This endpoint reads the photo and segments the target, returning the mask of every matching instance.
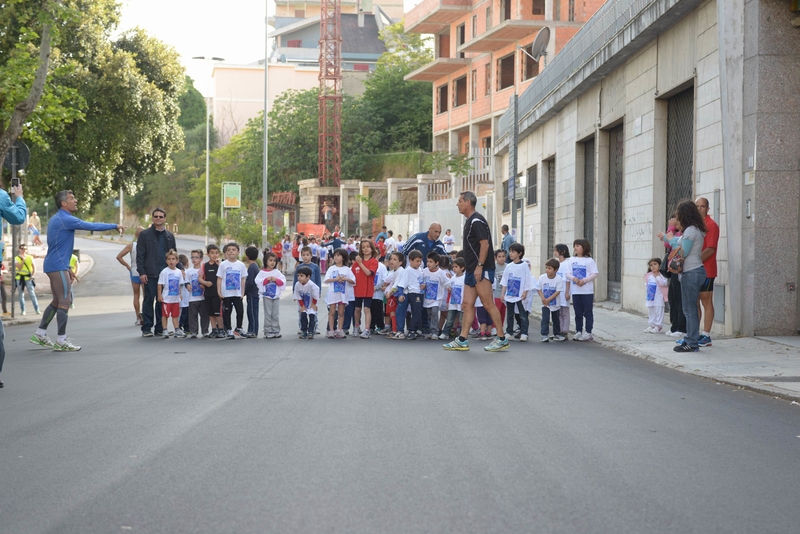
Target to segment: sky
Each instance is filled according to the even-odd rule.
[[[264,58],[264,40],[265,2],[269,3],[270,14],[274,13],[275,3],[268,0],[227,0],[223,2],[208,0],[122,0],[122,17],[119,30],[124,31],[138,26],[176,49],[189,76],[193,78],[197,89],[205,95],[211,71],[206,62],[190,59],[195,56],[214,56],[224,58],[226,63],[251,63]],[[422,0],[405,0],[406,11]]]

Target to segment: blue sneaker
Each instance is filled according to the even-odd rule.
[[[508,349],[510,345],[509,341],[507,337],[502,339],[498,337],[490,344],[483,349],[486,351],[495,352]]]
[[[462,342],[457,336],[454,340],[450,342],[443,345],[444,350],[465,351],[469,351],[469,342],[466,340]]]
[[[710,337],[710,336],[705,335],[701,335],[698,340],[698,345],[701,347],[705,347],[712,346],[712,341]]]
[[[683,345],[684,343],[684,338],[680,338],[675,341],[676,345]]]

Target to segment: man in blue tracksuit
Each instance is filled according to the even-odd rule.
[[[433,222],[429,227],[428,231],[418,233],[412,236],[407,240],[402,252],[407,257],[412,250],[417,250],[421,253],[424,260],[430,252],[435,252],[442,256],[446,254],[445,248],[439,237],[442,231],[441,225],[437,222]],[[429,334],[429,328],[428,309],[423,307],[421,315],[422,334]]]
[[[21,224],[26,220],[27,210],[26,204],[23,198],[23,191],[21,185],[11,188],[16,198],[14,202],[11,201],[10,197],[6,191],[0,189],[0,217],[5,219],[12,224]],[[2,372],[3,364],[5,356],[4,339],[4,329],[2,319],[0,319],[0,372]],[[0,380],[0,389],[4,383]],[[0,255],[0,262],[2,258]]]
[[[31,343],[59,351],[78,351],[81,347],[73,344],[66,336],[66,327],[71,302],[70,291],[75,276],[70,267],[70,261],[74,247],[75,230],[98,231],[116,230],[123,231],[125,227],[112,223],[94,223],[82,221],[73,215],[77,210],[77,201],[72,191],[64,190],[55,194],[55,204],[59,209],[48,222],[48,249],[44,262],[43,269],[50,281],[53,299],[44,311],[41,323],[30,339]],[[54,343],[47,337],[47,329],[53,318],[57,318],[58,336]]]

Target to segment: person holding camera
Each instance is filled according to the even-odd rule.
[[[25,221],[27,214],[27,207],[23,197],[23,191],[22,186],[17,182],[12,185],[11,191],[16,196],[13,202],[8,193],[0,187],[0,217],[15,225],[21,224]],[[2,373],[4,358],[5,358],[4,337],[4,329],[2,319],[0,319],[0,374]],[[0,389],[4,386],[2,380],[0,380]]]

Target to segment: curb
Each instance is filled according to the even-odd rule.
[[[623,354],[636,357],[677,371],[720,383],[751,391],[794,402],[800,402],[800,394],[774,386],[756,383],[741,379],[716,375],[706,372],[689,370],[683,366],[655,355],[611,341],[602,338],[594,334],[594,342],[602,346]],[[530,315],[541,322],[541,314],[531,310]]]

